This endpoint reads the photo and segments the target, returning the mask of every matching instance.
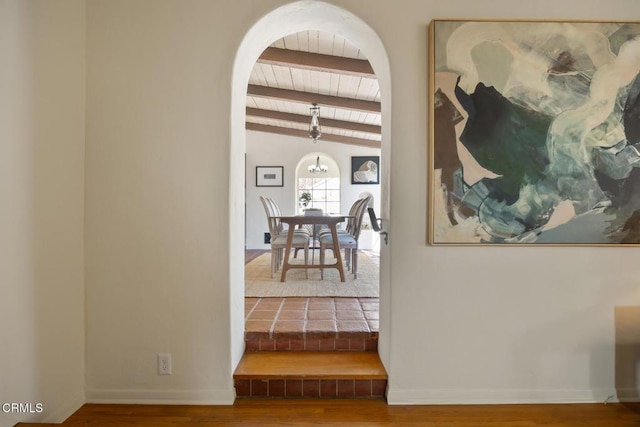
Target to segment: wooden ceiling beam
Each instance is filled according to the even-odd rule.
[[[263,86],[249,84],[246,95],[272,99],[280,99],[308,104],[316,103],[321,106],[339,108],[357,111],[362,111],[372,113],[381,113],[381,106],[379,102],[362,100],[311,93],[285,89],[272,88]]]
[[[298,137],[309,139],[308,133],[307,131],[260,124],[248,122],[246,122],[246,129],[254,131],[265,132]],[[349,137],[338,135],[323,133],[320,142],[327,141],[372,148],[381,148],[381,144],[380,141],[371,140],[359,138]]]
[[[247,107],[246,112],[247,116],[257,117],[290,122],[300,123],[308,125],[311,117],[303,115]],[[328,127],[360,132],[369,133],[379,135],[381,134],[381,126],[345,121],[320,117],[320,125],[323,127]]]
[[[365,60],[350,58],[307,52],[272,47],[268,47],[259,58],[258,62],[267,64],[285,66],[318,71],[331,72],[375,79],[375,74],[369,62]]]

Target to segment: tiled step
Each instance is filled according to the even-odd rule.
[[[246,298],[245,310],[246,314],[245,332],[246,352],[263,351],[377,351],[378,335],[378,298]]]
[[[234,374],[237,397],[283,397],[292,398],[296,397],[321,398],[361,398],[384,397],[387,383],[387,375],[377,353],[373,352],[256,352],[245,353]]]

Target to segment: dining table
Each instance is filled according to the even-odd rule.
[[[345,282],[345,274],[340,252],[340,247],[337,232],[337,224],[343,222],[349,218],[349,215],[296,215],[292,216],[282,216],[276,217],[282,222],[288,224],[287,240],[284,259],[281,273],[280,282],[285,282],[286,274],[289,269],[319,269],[334,268],[338,270],[341,282]],[[289,260],[295,228],[302,225],[324,226],[328,227],[333,238],[333,250],[336,263],[322,264],[291,264]]]

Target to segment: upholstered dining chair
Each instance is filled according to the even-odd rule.
[[[351,270],[355,278],[357,278],[358,257],[358,241],[364,214],[372,197],[369,196],[356,200],[349,211],[349,217],[346,228],[337,232],[337,236],[340,248],[345,250],[345,262],[347,270]],[[325,249],[332,249],[333,245],[333,237],[330,232],[322,231],[319,236],[320,248],[320,263],[324,265],[325,253]],[[322,279],[324,270],[320,270]],[[342,254],[334,254],[336,258]]]
[[[269,230],[271,237],[270,241],[271,247],[271,277],[273,278],[282,263],[283,257],[290,254],[283,254],[286,247],[288,230],[284,230],[281,222],[278,217],[282,216],[276,203],[271,199],[260,196],[267,218]],[[306,230],[300,229],[295,229],[293,237],[292,248],[304,250],[304,254],[305,264],[308,263],[308,258],[310,237]],[[305,270],[306,277],[308,278],[307,270]]]

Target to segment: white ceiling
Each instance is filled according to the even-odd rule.
[[[288,36],[273,43],[263,54],[255,65],[250,76],[247,100],[247,129],[291,135],[306,136],[309,126],[311,102],[320,105],[320,121],[323,140],[375,147],[380,147],[380,94],[379,85],[368,62],[359,49],[340,36],[318,31],[305,31]]]

